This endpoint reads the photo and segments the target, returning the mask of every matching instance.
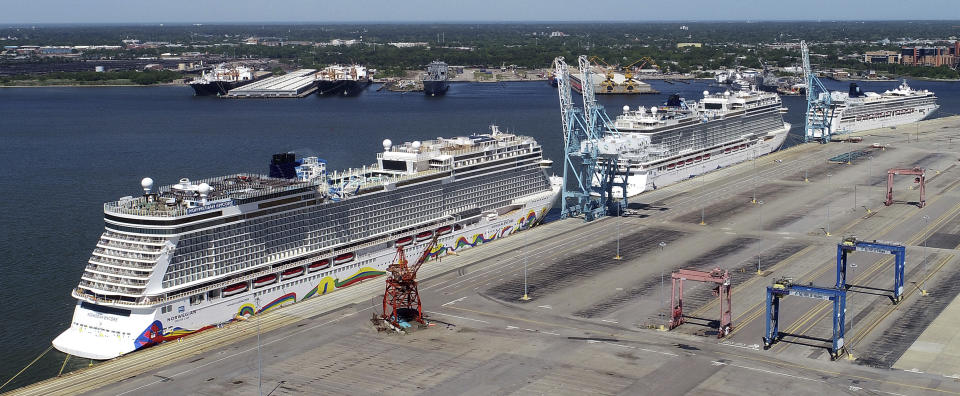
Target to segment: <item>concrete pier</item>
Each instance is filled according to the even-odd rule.
[[[316,69],[300,69],[281,76],[276,76],[267,78],[230,90],[224,98],[299,98],[307,96],[314,92],[318,88],[315,77]]]
[[[557,221],[423,265],[419,276],[425,311],[434,325],[405,334],[377,333],[368,319],[379,307],[384,281],[378,277],[330,294],[144,350],[17,390],[12,394],[258,394],[258,389],[275,394],[767,394],[772,390],[809,394],[857,393],[905,395],[960,394],[960,385],[955,378],[957,347],[953,317],[937,318],[955,311],[960,290],[960,161],[960,116],[928,121],[905,127],[864,132],[862,143],[804,144],[643,194],[632,200],[627,216],[586,223],[579,219]],[[789,276],[795,283],[831,287],[834,283],[837,244],[847,237],[903,243],[907,248],[904,301],[892,304],[893,265],[888,256],[864,252],[851,253],[846,315],[848,358],[829,360],[830,306],[816,300],[786,297],[781,308],[781,330],[788,334],[768,351],[761,348],[765,320],[764,289],[777,279]],[[714,328],[720,310],[708,286],[688,284],[683,298],[687,322],[672,331],[661,330],[669,318],[670,272],[682,268],[705,270],[726,267],[733,277],[733,334],[718,340]],[[922,210],[911,203],[919,198],[911,177],[896,179],[893,206],[884,206],[887,168],[920,166],[927,170],[927,204]],[[854,150],[872,151],[850,163],[832,163],[829,159]],[[525,287],[531,300],[521,300]]]

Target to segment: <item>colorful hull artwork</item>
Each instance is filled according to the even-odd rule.
[[[345,279],[340,279],[332,273],[317,280],[315,286],[307,290],[299,289],[295,292],[284,287],[281,295],[259,308],[252,302],[245,302],[236,310],[236,315],[227,321],[236,320],[269,311],[275,308],[329,293],[337,289],[347,287],[364,280],[383,275],[387,272],[372,266],[364,266]],[[521,215],[513,222],[501,222],[492,234],[488,235],[477,227],[479,233],[462,235],[447,245],[439,242],[428,254],[429,258],[435,259],[444,254],[452,254],[463,248],[475,247],[513,234],[539,224],[551,205],[544,205],[540,212],[529,210],[526,215]],[[158,319],[145,328],[135,340],[133,350],[144,348],[163,342],[170,341],[211,328],[219,324],[207,325],[194,329],[176,326],[191,325],[184,323],[171,323],[165,328],[163,322]],[[302,275],[307,275],[307,271],[301,268]],[[452,231],[463,229],[451,226]],[[303,293],[302,298],[298,299],[298,293]],[[392,257],[392,253],[384,256]],[[321,270],[329,270],[325,267]],[[282,281],[278,275],[278,281]]]

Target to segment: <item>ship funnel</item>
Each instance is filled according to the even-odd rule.
[[[198,191],[200,195],[201,199],[201,206],[206,206],[207,202],[207,198],[209,194],[212,190],[212,188],[209,184],[205,183],[201,183],[198,187]]]

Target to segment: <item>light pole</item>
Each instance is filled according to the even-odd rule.
[[[258,394],[261,396],[263,395],[262,390],[262,369],[261,346],[261,326],[260,313],[255,313],[257,316],[257,347],[258,369]],[[256,304],[255,309],[259,309],[259,296],[257,296],[255,300]]]
[[[701,198],[701,220],[700,225],[706,225],[705,222],[705,203]],[[701,164],[701,178],[704,177],[705,173],[705,165]],[[705,180],[701,180],[701,188],[705,182]],[[701,190],[703,190],[702,187]]]
[[[831,237],[830,230],[830,201],[828,200],[826,204],[827,214],[825,229],[825,236],[829,237],[830,235]],[[832,175],[833,174],[829,173],[827,174],[828,178],[828,188],[832,187],[831,179]]]
[[[664,275],[663,251],[666,245],[662,240],[659,244],[660,252],[658,256],[658,261],[660,261],[661,273],[661,278],[659,294],[660,304],[659,316],[663,317],[662,307],[663,309],[663,295],[664,279]]]
[[[923,248],[922,268],[921,283],[920,287],[922,296],[926,296],[928,294],[924,286],[924,283],[927,272],[927,248],[926,250],[927,243],[927,239],[924,235]],[[923,232],[926,233],[926,230],[929,219],[929,216],[923,214],[922,219],[924,223],[924,228]]]
[[[758,201],[759,207],[759,229],[761,236],[760,235],[761,240],[758,246],[757,251],[757,259],[758,257],[757,266],[757,274],[760,275],[762,274],[761,267],[761,252],[763,241],[763,220],[762,216],[763,212],[762,209],[764,202],[762,201]]]
[[[756,150],[756,146],[753,146],[753,166],[754,170],[753,183],[753,198],[751,202],[751,203],[756,204],[757,202],[756,198],[757,186],[757,172],[756,161],[757,157]]]
[[[617,224],[617,247],[616,256],[613,258],[616,260],[621,260],[622,258],[620,254],[621,242],[621,231],[622,219],[619,217],[622,217],[622,206],[618,203],[617,210],[617,217],[618,215]]]
[[[523,277],[524,285],[523,295],[520,299],[524,301],[529,301],[530,299],[528,295],[528,291],[527,272],[528,265],[527,257],[524,253],[523,249],[521,249],[521,255],[523,255],[523,266],[524,270],[523,271],[524,279]],[[522,246],[526,247],[526,234],[522,232],[521,237],[521,242]]]
[[[872,180],[872,162],[873,156],[868,156],[868,167],[867,182],[867,186],[871,186]]]

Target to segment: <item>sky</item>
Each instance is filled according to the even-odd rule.
[[[328,22],[485,22],[546,21],[629,21],[804,20],[895,20],[960,19],[956,0],[815,0],[797,1],[775,0],[682,0],[678,1],[618,0],[456,0],[450,1],[398,0],[199,0],[0,0],[0,24],[87,23],[143,23]]]

